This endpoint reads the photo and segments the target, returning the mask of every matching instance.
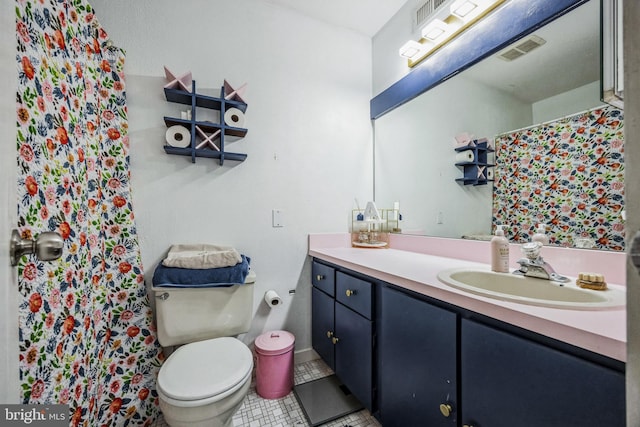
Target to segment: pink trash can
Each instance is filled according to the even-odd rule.
[[[255,350],[257,355],[256,362],[256,390],[259,395],[266,399],[277,399],[285,396],[292,390],[294,382],[293,367],[293,352],[295,341],[294,335],[289,332],[280,330],[281,331],[273,331],[262,334],[255,339]]]

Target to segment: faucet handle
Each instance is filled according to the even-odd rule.
[[[550,280],[557,282],[564,283],[570,282],[571,280],[567,277],[557,274],[559,273],[552,272],[550,275]]]
[[[530,264],[530,260],[527,258],[522,258],[517,261],[518,265],[519,264],[520,268],[513,271],[513,274],[521,275],[525,275],[527,272]]]
[[[539,242],[530,242],[522,245],[521,250],[526,257],[527,258],[532,261],[536,260],[540,258],[540,250],[543,245]]]

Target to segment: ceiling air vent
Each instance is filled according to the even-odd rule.
[[[501,59],[508,61],[512,61],[530,52],[540,46],[541,46],[547,42],[543,39],[534,35],[532,35],[518,41],[496,55]]]
[[[448,1],[446,0],[428,0],[416,10],[415,18],[415,22],[416,28],[421,27],[428,19],[432,15],[445,3]]]

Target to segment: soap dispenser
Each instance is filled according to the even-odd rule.
[[[505,236],[501,225],[497,225],[495,235],[491,240],[491,267],[493,272],[509,273],[509,243]]]
[[[539,224],[538,223],[536,232],[532,237],[531,241],[534,242],[539,242],[543,245],[549,245],[549,238],[547,234],[546,233],[546,225],[544,224]]]

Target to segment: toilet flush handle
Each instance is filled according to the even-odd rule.
[[[164,301],[165,299],[166,301],[169,297],[170,296],[169,293],[165,292],[161,294],[157,294],[156,297],[157,298]]]

